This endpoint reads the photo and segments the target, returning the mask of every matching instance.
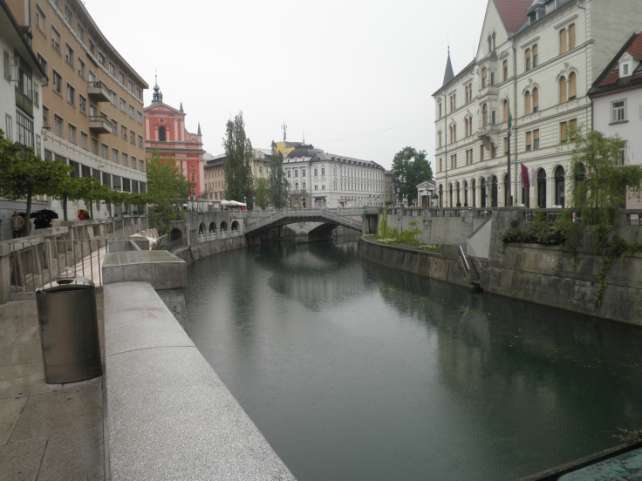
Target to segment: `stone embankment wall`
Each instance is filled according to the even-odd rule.
[[[602,302],[598,305],[596,301],[601,292],[600,279],[604,259],[598,256],[579,253],[574,255],[559,248],[528,244],[505,245],[503,252],[490,260],[487,270],[481,281],[484,291],[595,316],[642,326],[642,255],[623,257],[615,261],[605,278]]]
[[[190,246],[178,249],[173,253],[190,264],[200,259],[226,252],[245,248],[247,244],[244,234],[240,236],[202,241],[197,241]]]
[[[385,245],[369,239],[361,239],[359,243],[359,253],[361,257],[369,261],[388,267],[416,274],[425,277],[464,286],[470,285],[464,271],[458,261],[456,248],[449,246],[443,246],[440,253],[427,252],[403,247]]]
[[[360,254],[365,258],[376,263],[459,285],[468,285],[462,262],[457,255],[457,247],[462,246],[479,273],[481,289],[487,292],[598,317],[642,326],[642,254],[617,259],[605,277],[601,273],[605,259],[581,248],[574,254],[559,247],[528,244],[504,244],[503,235],[511,225],[524,224],[526,216],[524,209],[507,209],[492,211],[460,211],[395,209],[388,216],[388,223],[394,227],[408,229],[412,227],[411,222],[422,231],[419,238],[428,244],[441,244],[441,254],[435,254],[385,245],[366,240],[360,242]],[[642,226],[620,221],[618,225],[618,235],[630,242],[642,241]],[[587,246],[591,239],[585,239]]]

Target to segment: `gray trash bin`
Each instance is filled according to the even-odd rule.
[[[46,383],[51,384],[60,384],[77,382],[94,378],[102,374],[97,317],[95,286],[90,280],[78,278],[61,280],[48,284],[43,288],[36,291],[37,303]]]

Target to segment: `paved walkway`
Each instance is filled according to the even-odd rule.
[[[0,481],[104,481],[102,379],[64,386],[49,386],[45,384],[40,347],[35,300],[8,303],[0,307]]]

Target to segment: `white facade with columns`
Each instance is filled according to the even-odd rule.
[[[435,178],[441,205],[445,207],[502,207],[511,204],[505,183],[508,169],[508,116],[513,117],[510,144],[510,194],[513,198],[512,204],[547,208],[568,206],[572,196],[571,165],[574,146],[573,134],[576,130],[585,131],[593,127],[591,101],[587,94],[593,82],[631,34],[642,27],[642,1],[632,0],[489,0],[476,58],[455,76],[449,63],[443,85],[434,94],[436,114]],[[523,186],[522,179],[528,180],[529,186]],[[528,176],[522,176],[522,164]]]

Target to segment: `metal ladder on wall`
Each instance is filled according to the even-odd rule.
[[[466,253],[463,245],[459,245],[458,249],[459,255],[463,265],[464,270],[471,286],[475,291],[482,291],[479,272],[474,264],[468,257]]]

